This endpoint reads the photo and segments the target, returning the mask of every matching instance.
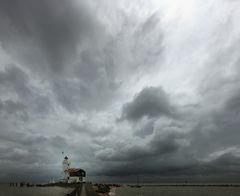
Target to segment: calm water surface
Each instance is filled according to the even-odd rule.
[[[240,187],[144,187],[138,188],[122,187],[116,189],[115,194],[117,196],[240,196]]]
[[[1,186],[0,184],[0,196],[63,196],[67,193],[71,192],[72,188],[53,187],[17,187]]]

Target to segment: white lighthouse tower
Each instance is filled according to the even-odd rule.
[[[68,162],[68,158],[69,157],[65,156],[63,162],[62,163],[62,167],[65,181],[66,180],[67,180],[69,176],[68,170],[70,167],[70,163]]]

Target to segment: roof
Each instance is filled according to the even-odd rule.
[[[73,172],[84,171],[85,172],[83,169],[79,168],[69,168],[68,167],[67,172]]]

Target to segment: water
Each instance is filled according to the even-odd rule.
[[[170,186],[166,187],[162,186],[164,187],[147,187],[135,188],[125,187],[117,188],[114,195],[119,196],[239,196],[240,194],[240,187],[176,187]]]
[[[12,187],[0,185],[0,196],[65,196],[66,194],[71,192],[72,188],[54,187]]]

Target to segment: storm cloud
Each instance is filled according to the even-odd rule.
[[[239,133],[240,121],[240,85],[239,52],[240,28],[238,24],[240,3],[236,1],[218,0],[211,0],[207,2],[185,0],[178,2],[173,0],[153,1],[116,1],[104,0],[100,2],[93,1],[65,0],[36,0],[14,1],[0,0],[0,7],[0,169],[0,181],[29,180],[42,181],[61,178],[61,170],[62,152],[68,155],[73,167],[80,167],[86,170],[90,180],[103,176],[109,179],[118,179],[135,175],[150,176],[155,179],[196,179],[200,177],[206,179],[238,179],[240,156]]]
[[[126,103],[123,107],[122,118],[125,119],[133,120],[137,120],[145,116],[152,118],[150,117],[165,116],[170,117],[174,115],[174,107],[169,103],[169,99],[167,95],[161,87],[148,87],[144,89],[141,92],[135,96],[133,100],[129,103]]]

